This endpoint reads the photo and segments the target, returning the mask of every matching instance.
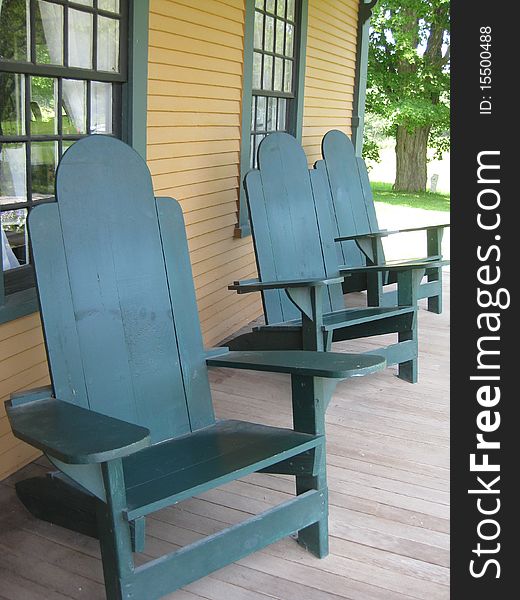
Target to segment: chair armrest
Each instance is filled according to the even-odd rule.
[[[334,379],[345,379],[369,374],[384,369],[386,365],[385,357],[375,355],[304,351],[287,351],[233,351],[223,356],[207,359],[207,365],[212,366],[282,373],[294,375],[320,377]]]
[[[341,266],[339,269],[341,274],[346,276],[359,273],[381,272],[385,272],[389,271],[394,272],[398,272],[441,267],[450,264],[450,260],[422,260],[415,262],[389,263],[389,264],[363,266],[357,267],[349,267]]]
[[[344,277],[334,277],[336,278],[324,279],[296,280],[292,280],[265,282],[256,280],[240,281],[236,281],[231,285],[227,288],[231,290],[236,290],[239,294],[272,289],[281,289],[305,287],[315,287],[326,286],[342,282]]]
[[[394,230],[381,230],[377,232],[347,236],[342,236],[335,238],[335,242],[340,242],[352,240],[370,239],[387,237],[391,235],[419,231],[426,231],[431,229],[450,228],[450,223],[445,224],[431,225],[416,227]]]
[[[226,346],[215,346],[217,347],[205,348],[204,352],[206,359],[226,354],[229,352],[229,348]]]
[[[55,399],[48,398],[14,406],[11,401],[6,401],[6,410],[14,435],[20,439],[62,461],[71,464],[87,464],[105,462],[131,454],[150,445],[150,433],[148,429]]]

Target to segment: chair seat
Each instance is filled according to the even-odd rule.
[[[377,307],[359,308],[340,310],[324,314],[323,317],[323,330],[330,331],[344,327],[352,326],[378,320],[401,316],[415,311],[415,307],[409,306],[394,306],[392,307]],[[264,325],[254,328],[254,330],[264,329],[281,330],[285,330],[289,329],[296,330],[301,327],[301,319],[295,319],[281,323],[277,323],[269,325]]]
[[[310,450],[323,443],[323,437],[296,432],[292,430],[233,420],[224,420],[190,434],[152,446],[124,459],[124,469],[127,498],[127,514],[129,519],[134,519],[266,467]]]

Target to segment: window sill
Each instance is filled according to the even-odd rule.
[[[5,298],[4,304],[0,305],[0,324],[8,322],[36,312],[39,310],[36,288],[33,287],[22,291],[7,295]]]

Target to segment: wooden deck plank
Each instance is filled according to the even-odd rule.
[[[415,386],[397,379],[393,368],[373,376],[340,383],[327,412],[328,470],[330,493],[330,556],[319,562],[288,538],[165,597],[171,600],[302,600],[444,600],[449,598],[449,274],[445,278],[445,311],[442,316],[419,311],[420,351],[420,380]],[[49,465],[44,459],[39,459],[0,484],[0,551],[4,559],[0,567],[0,600],[59,600],[104,598],[98,541],[31,518],[15,498],[14,483],[22,478],[43,474]],[[145,551],[135,559],[140,564],[279,503],[295,493],[292,479],[282,476],[256,474],[154,514],[149,518]],[[214,368],[210,376],[218,415],[282,426],[291,426],[290,382],[286,376]],[[337,351],[358,351],[380,346],[381,340],[374,339],[336,344]],[[359,303],[363,296],[354,294],[349,304]]]

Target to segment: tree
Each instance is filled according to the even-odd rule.
[[[449,0],[380,0],[372,12],[368,71],[367,110],[387,119],[389,133],[395,138],[396,170],[394,189],[398,191],[425,191],[427,182],[427,148],[432,147],[439,153],[449,148],[449,139],[446,133],[449,128],[449,49],[450,33]]]

